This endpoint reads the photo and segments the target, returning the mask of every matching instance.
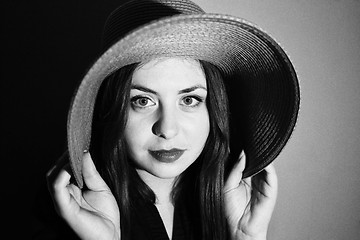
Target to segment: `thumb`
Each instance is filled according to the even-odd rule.
[[[97,191],[107,190],[108,188],[107,184],[105,182],[100,175],[96,168],[89,152],[85,152],[83,158],[83,175],[84,181],[86,185],[90,190]]]
[[[234,165],[227,179],[224,187],[224,191],[227,192],[233,189],[237,188],[242,180],[243,170],[244,172],[246,161],[246,157],[244,151],[242,151],[239,157],[239,161]]]

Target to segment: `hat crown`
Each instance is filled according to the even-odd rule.
[[[192,2],[187,0],[132,0],[127,2],[116,9],[110,14],[106,21],[103,32],[102,41],[102,50],[104,51],[120,39],[129,33],[142,26],[156,20],[163,18],[181,14],[197,14],[206,13],[199,6]]]

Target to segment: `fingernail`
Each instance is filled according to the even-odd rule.
[[[244,156],[245,154],[243,149],[240,154],[239,159],[242,159]]]

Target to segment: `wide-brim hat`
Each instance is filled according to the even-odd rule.
[[[231,155],[236,156],[243,148],[246,154],[247,163],[242,177],[249,177],[260,171],[275,159],[284,147],[293,132],[298,114],[300,99],[298,79],[294,68],[287,55],[275,40],[257,26],[241,18],[223,14],[206,13],[198,6],[192,2],[185,0],[134,0],[126,3],[115,10],[109,17],[105,25],[103,36],[103,51],[86,73],[74,95],[68,117],[68,148],[71,167],[76,181],[79,187],[83,187],[82,170],[82,164],[83,152],[89,149],[91,134],[93,112],[97,93],[104,79],[118,69],[126,65],[162,57],[185,57],[207,61],[217,66],[221,72],[228,90],[230,109],[231,144],[230,149]]]

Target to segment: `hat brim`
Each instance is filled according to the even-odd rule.
[[[247,164],[242,177],[248,177],[260,171],[275,159],[288,141],[295,126],[300,102],[299,86],[296,73],[287,55],[273,38],[256,26],[243,19],[221,14],[198,14],[194,15],[177,15],[152,22],[133,31],[118,41],[100,56],[88,71],[82,80],[73,98],[68,117],[68,147],[71,166],[76,181],[79,187],[83,187],[82,170],[83,151],[89,149],[93,111],[97,94],[101,84],[105,78],[118,69],[128,64],[145,61],[160,57],[187,57],[207,61],[217,66],[223,74],[227,85],[230,85],[229,92],[232,127],[236,133],[232,138],[242,138],[242,147],[231,146],[232,153],[237,153],[240,148],[244,148],[247,156]],[[236,145],[236,140],[231,142]]]

